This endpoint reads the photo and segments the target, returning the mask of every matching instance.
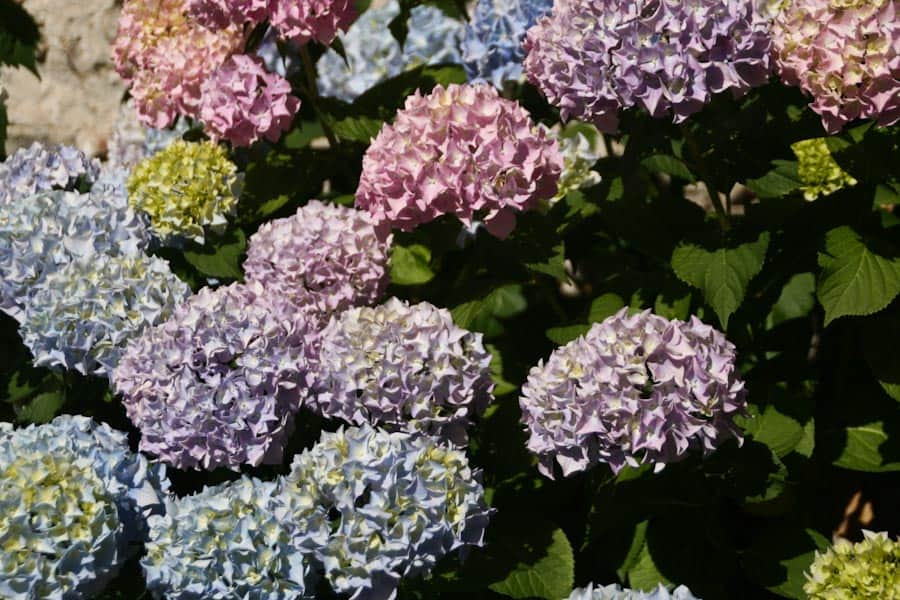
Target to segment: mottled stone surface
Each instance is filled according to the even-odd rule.
[[[23,5],[40,25],[42,35],[39,71],[42,79],[23,69],[0,68],[0,81],[9,92],[8,107],[10,124],[7,152],[34,141],[75,144],[90,154],[103,153],[124,92],[124,87],[113,69],[110,57],[110,44],[115,34],[119,3],[113,0],[24,0]]]

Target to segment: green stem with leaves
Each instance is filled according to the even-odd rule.
[[[338,148],[338,140],[328,124],[320,107],[318,101],[319,97],[315,69],[310,55],[307,46],[305,45],[300,48],[300,54],[307,85],[301,85],[301,90],[309,100],[331,148]]]

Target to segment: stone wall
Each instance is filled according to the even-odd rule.
[[[40,80],[24,69],[0,68],[0,81],[8,92],[7,108],[10,122],[7,152],[35,141],[74,144],[92,154],[103,153],[124,92],[124,87],[111,65],[110,44],[115,35],[120,2],[113,0],[24,0],[23,5],[41,26],[41,62],[38,66]]]

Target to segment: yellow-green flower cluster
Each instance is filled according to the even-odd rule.
[[[129,201],[132,207],[149,215],[152,232],[165,245],[176,245],[184,239],[191,239],[199,243],[204,243],[206,231],[222,230],[227,225],[227,215],[234,212],[238,200],[239,186],[236,165],[229,160],[225,149],[211,142],[187,142],[179,139],[163,150],[137,164],[128,181]]]
[[[864,540],[855,544],[843,539],[839,540],[823,554],[817,553],[808,573],[804,589],[811,600],[900,600],[900,540],[892,541],[885,532],[876,533],[863,530]]]
[[[31,451],[20,456],[0,470],[0,566],[0,598],[38,598],[53,599],[89,597],[101,590],[106,581],[114,575],[117,568],[120,538],[122,530],[115,502],[92,466],[90,459],[71,452],[50,453]]]
[[[806,200],[811,201],[816,199],[821,195],[829,195],[847,186],[856,185],[857,180],[848,173],[844,171],[834,159],[827,146],[826,138],[814,138],[795,142],[791,147],[799,162],[798,172],[802,183],[801,189]]]

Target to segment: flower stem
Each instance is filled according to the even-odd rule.
[[[331,148],[337,148],[338,144],[338,140],[325,119],[318,102],[319,97],[315,69],[310,55],[307,46],[303,45],[300,49],[300,54],[306,81],[306,86],[301,88],[308,97],[311,103],[316,116],[320,123]]]

